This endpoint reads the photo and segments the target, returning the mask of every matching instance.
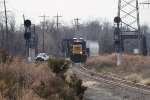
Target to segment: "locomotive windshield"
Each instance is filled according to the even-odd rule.
[[[82,45],[73,45],[73,49],[72,50],[73,54],[82,54]]]

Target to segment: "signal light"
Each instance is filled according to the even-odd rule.
[[[80,52],[80,54],[83,54],[83,52]]]
[[[114,22],[116,23],[120,23],[121,22],[121,18],[118,16],[114,18]]]
[[[31,38],[31,33],[30,32],[26,32],[24,35],[24,37],[27,41],[28,40]]]
[[[24,21],[24,26],[29,27],[31,26],[31,21],[27,19],[27,20]]]
[[[120,41],[118,40],[113,41],[116,43],[114,44],[120,44]]]
[[[121,32],[119,28],[115,28],[114,33],[115,35],[119,35]]]

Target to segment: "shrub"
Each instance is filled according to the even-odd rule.
[[[67,63],[63,60],[56,58],[54,59],[50,59],[48,62],[49,65],[53,72],[57,74],[64,74],[69,68],[68,63]]]
[[[82,80],[78,79],[76,75],[72,75],[71,77],[71,81],[70,85],[74,90],[74,91],[79,98],[81,100],[83,99],[83,96],[86,89],[87,91],[87,87],[84,87],[82,84]]]
[[[49,82],[44,82],[42,81],[37,85],[33,87],[33,91],[37,94],[42,98],[46,98],[47,99],[53,97],[51,96],[55,96],[53,98],[53,100],[59,100],[59,99],[63,100],[61,99],[66,100],[76,100],[78,99],[75,95],[72,88],[70,88],[68,83],[60,78],[59,77],[55,77],[54,79],[47,81]]]
[[[48,63],[47,62],[38,64],[39,65],[30,64],[26,61],[22,59],[15,57],[13,57],[13,59],[6,55],[4,56],[5,60],[1,60],[1,58],[3,58],[2,54],[0,54],[0,66],[1,64],[0,71],[0,98],[14,100],[18,99],[19,100],[25,100],[29,99],[36,100],[42,100],[46,99],[51,100],[51,99],[56,100],[79,100],[79,97],[75,94],[82,94],[78,91],[81,90],[83,89],[77,89],[75,90],[79,92],[74,92],[74,87],[70,86],[69,83],[62,78],[63,74],[66,72],[69,67],[69,64],[64,61],[60,59],[50,59]],[[79,88],[81,84],[82,86],[82,81],[78,81],[78,86]],[[52,73],[55,72],[56,74]]]
[[[6,63],[10,61],[11,61],[12,58],[11,58],[5,50],[0,50],[0,62],[2,63]]]
[[[9,60],[6,62],[1,62],[0,73],[0,93],[2,96],[2,97],[7,99],[14,100],[18,99],[18,100],[22,99],[21,97],[23,96],[22,91],[28,88],[28,90],[30,86],[31,87],[32,83],[30,83],[40,79],[37,75],[36,77],[36,73],[35,71],[37,68],[33,66],[34,65],[28,63],[24,60],[20,59],[16,57],[17,58],[13,58],[11,61]],[[41,72],[38,72],[41,74],[44,75],[41,73],[43,71],[41,70],[40,70]],[[49,73],[51,73],[50,71]],[[31,90],[31,88],[29,89]],[[49,70],[49,67],[48,68]]]
[[[61,60],[61,59],[51,59],[49,60],[49,66],[50,66],[50,68],[53,70],[54,73],[58,74],[58,75],[61,75],[61,77],[65,77],[64,74],[68,69],[69,68],[69,63],[67,63],[64,60]],[[78,79],[76,75],[73,75],[71,76],[70,88],[72,88],[74,90],[74,93],[79,97],[80,100],[82,100],[83,99],[84,92],[87,89],[86,87],[82,86],[82,80]],[[60,82],[57,80],[57,82],[53,81],[52,83],[55,89],[54,90],[61,91],[59,90],[60,88],[59,88],[59,85],[63,85],[63,81],[61,81],[61,84],[59,84],[57,82]],[[60,94],[61,97],[65,98],[65,100],[70,100],[70,99],[67,99],[68,97],[66,98],[65,94],[66,95],[66,91],[65,92],[61,90],[62,92]],[[65,83],[67,82],[65,81]],[[54,84],[53,82],[55,82]],[[68,83],[67,83],[68,84]],[[67,91],[68,91],[68,90]]]
[[[8,98],[11,100],[12,99],[16,99],[17,97],[17,93],[19,97],[19,93],[21,86],[20,88],[20,83],[16,81],[18,80],[16,79],[14,74],[11,69],[6,66],[2,66],[6,68],[2,68],[4,69],[0,71],[0,87],[1,95],[2,93],[3,97]]]

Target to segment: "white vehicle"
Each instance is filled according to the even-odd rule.
[[[45,53],[39,53],[36,58],[36,61],[47,61],[49,58],[49,56]]]
[[[138,49],[133,49],[133,53],[136,55],[140,54],[140,50]]]

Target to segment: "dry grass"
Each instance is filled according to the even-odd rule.
[[[142,80],[141,79],[140,83],[143,84],[150,86],[150,78]]]
[[[38,64],[31,64],[27,62],[27,61],[17,57],[11,57],[4,51],[0,50],[0,100],[82,100],[85,89],[86,90],[84,86],[82,86],[82,80],[79,79],[73,75],[72,74],[73,80],[72,79],[70,84],[65,79],[64,73],[66,72],[69,67],[68,63],[64,62],[63,60],[57,59],[51,59],[47,62],[42,63]]]
[[[94,70],[102,71],[100,70],[102,69],[106,69],[104,68],[116,66],[115,61],[115,57],[112,55],[107,55],[105,56],[98,56],[89,58],[87,62],[86,63],[86,67],[91,68],[93,68],[94,65]]]
[[[62,80],[61,77],[58,76],[54,73],[52,71],[48,65],[48,63],[47,62],[36,65],[34,64],[30,64],[24,60],[16,57],[12,58],[11,57],[11,61],[4,62],[0,61],[0,100],[10,99],[25,100],[46,100],[44,99],[51,100],[52,97],[53,99],[54,100],[63,100],[61,99],[70,100],[77,100],[79,99],[75,94],[73,90],[66,81]]]
[[[24,94],[23,91],[25,91],[27,89],[31,91],[32,91],[32,84],[35,84],[33,83],[43,81],[45,82],[51,80],[54,76],[55,78],[55,74],[53,73],[52,72],[46,63],[41,64],[36,66],[32,64],[27,63],[26,61],[18,58],[13,58],[11,62],[4,64],[5,63],[1,63],[0,70],[0,91],[2,95],[2,97],[9,98],[9,99],[16,98],[22,98],[24,100],[23,98],[34,98],[31,100],[40,100],[42,99],[38,96],[35,96],[36,94],[32,92],[33,93],[28,93]],[[30,95],[33,94],[35,95]],[[32,99],[27,99],[30,100]],[[23,94],[25,95],[22,95]],[[37,99],[34,99],[35,98]]]
[[[138,56],[122,54],[121,59],[121,65],[119,66],[116,65],[116,57],[113,53],[112,55],[107,55],[95,57],[89,58],[87,62],[85,64],[86,67],[95,71],[101,72],[101,73],[117,77],[133,81],[134,82],[143,83],[141,84],[149,85],[150,83],[149,81],[147,81],[150,76],[150,57],[147,56],[147,57]]]
[[[24,95],[20,98],[18,99],[20,100],[45,100],[41,98],[31,90],[24,90],[22,95]]]
[[[141,75],[134,73],[133,74],[126,76],[125,75],[125,79],[131,80],[132,82],[139,83],[142,79],[142,75]]]

